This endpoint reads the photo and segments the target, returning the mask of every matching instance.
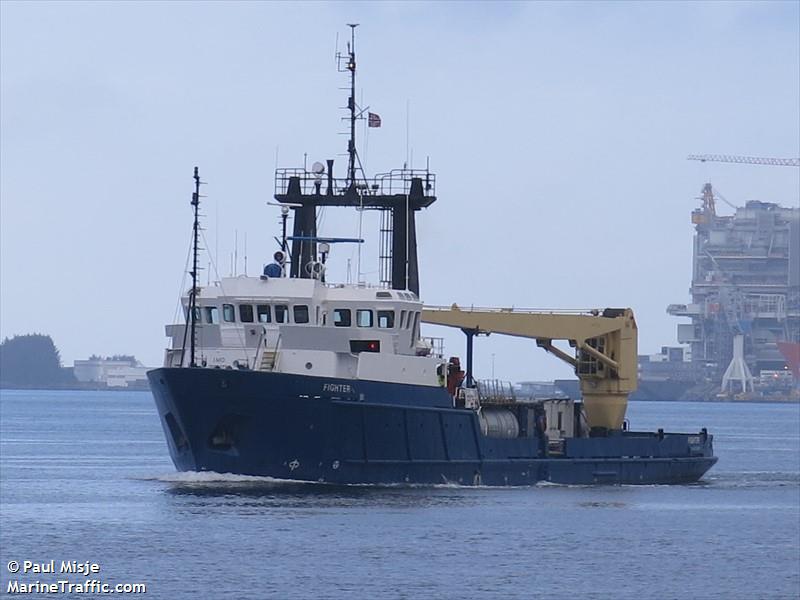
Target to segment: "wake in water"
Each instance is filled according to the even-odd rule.
[[[732,472],[712,473],[705,476],[698,484],[716,488],[750,488],[755,489],[762,488],[789,487],[800,487],[800,473],[785,471],[742,471],[740,472]]]
[[[390,489],[486,489],[494,490],[505,489],[533,488],[538,486],[557,485],[544,482],[526,486],[501,486],[467,485],[449,481],[434,484],[418,483],[354,483],[350,484],[281,479],[267,476],[257,476],[207,471],[200,472],[192,471],[185,471],[152,476],[132,477],[133,480],[158,482],[190,486],[227,487],[258,487],[271,488],[312,486],[316,488],[347,488]]]
[[[257,476],[228,473],[187,471],[131,478],[142,481],[154,481],[179,486],[229,489],[250,488],[295,490],[305,488],[321,489],[345,488],[386,489],[460,489],[479,490],[484,489],[499,490],[503,489],[568,488],[582,489],[604,487],[595,485],[562,484],[540,481],[533,485],[521,486],[502,486],[468,485],[450,481],[434,484],[411,483],[355,484],[344,484],[283,479],[266,476]],[[800,473],[787,471],[743,471],[736,472],[711,473],[695,483],[681,485],[681,487],[692,487],[726,489],[790,487],[800,487]],[[669,484],[653,485],[614,485],[613,487],[630,487],[639,489],[654,487],[675,487]]]
[[[135,477],[130,479],[142,481],[153,481],[182,486],[198,488],[205,487],[209,488],[230,489],[248,488],[279,489],[294,491],[300,488],[321,489],[378,489],[397,490],[408,489],[417,490],[421,489],[444,490],[488,490],[492,491],[533,489],[542,488],[569,489],[598,489],[606,487],[640,489],[658,487],[672,487],[676,484],[650,484],[646,485],[622,484],[567,484],[551,482],[542,480],[528,485],[513,485],[499,486],[466,484],[448,480],[438,483],[413,483],[407,482],[385,483],[339,483],[281,479],[268,476],[257,476],[228,473],[186,471],[153,476]],[[701,481],[697,483],[682,485],[687,486],[709,483]]]
[[[197,472],[195,471],[186,471],[146,477],[136,477],[132,479],[143,481],[156,481],[165,483],[184,484],[255,484],[276,485],[306,483],[293,480],[280,479],[267,476],[256,476],[227,473],[221,473],[210,471]]]

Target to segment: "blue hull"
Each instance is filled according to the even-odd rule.
[[[478,417],[472,410],[454,408],[445,389],[392,383],[343,380],[276,373],[212,369],[162,368],[147,373],[173,461],[180,471],[210,471],[339,484],[397,484],[530,485],[542,481],[566,484],[661,484],[696,482],[714,463],[712,436],[705,434],[659,434],[648,432],[626,432],[603,437],[567,439],[557,456],[552,454],[544,438],[534,429],[510,440],[483,436]]]

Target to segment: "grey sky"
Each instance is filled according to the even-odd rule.
[[[165,344],[162,327],[173,319],[189,242],[191,170],[197,164],[205,181],[207,238],[226,276],[237,230],[241,256],[246,233],[249,274],[256,274],[274,249],[278,212],[270,206],[277,148],[279,167],[333,158],[343,173],[345,141],[339,119],[346,98],[333,59],[336,32],[343,41],[347,22],[359,22],[357,45],[362,100],[384,119],[361,150],[371,174],[401,167],[406,157],[406,106],[410,105],[410,136],[414,167],[423,167],[429,155],[440,200],[418,218],[422,296],[428,303],[563,308],[631,306],[638,316],[641,353],[674,343],[676,320],[665,313],[667,303],[688,301],[692,231],[689,215],[703,182],[710,181],[734,204],[756,199],[792,205],[800,198],[799,169],[686,162],[686,154],[707,152],[767,156],[800,156],[800,14],[797,2],[721,3],[398,3],[26,3],[0,2],[0,219],[0,335],[39,331],[53,335],[66,365],[91,354],[134,353],[148,365],[160,365]],[[478,375],[489,376],[494,352],[496,376],[516,380],[567,376],[570,371],[539,352],[533,342],[492,337],[478,342]],[[321,229],[332,236],[357,233],[355,212],[328,210]],[[353,250],[336,247],[331,275],[342,280]],[[368,279],[377,279],[374,243],[361,260]],[[447,334],[449,352],[463,355],[463,335]],[[375,215],[366,215],[363,228],[368,241],[376,240]]]

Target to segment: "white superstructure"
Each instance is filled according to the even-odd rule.
[[[222,279],[217,285],[198,288],[196,315],[196,361],[200,366],[280,372],[315,376],[439,386],[444,384],[445,365],[441,357],[432,355],[431,346],[419,337],[422,303],[413,292],[353,285],[327,284],[317,279],[240,276]],[[165,356],[165,367],[188,366],[191,329],[183,323],[166,326],[166,334],[172,340]],[[189,296],[182,298],[184,313],[188,312]]]

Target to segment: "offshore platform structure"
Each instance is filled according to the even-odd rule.
[[[355,98],[356,70],[355,37],[356,24],[349,24],[352,36],[345,53],[337,53],[339,72],[349,73],[349,95],[346,109],[348,113],[349,135],[347,148],[348,164],[345,178],[334,177],[334,159],[328,159],[325,165],[316,161],[309,172],[306,168],[278,168],[275,174],[275,199],[284,206],[284,216],[291,209],[294,213],[290,257],[291,277],[313,278],[318,275],[320,266],[315,263],[319,245],[339,241],[353,241],[359,243],[364,240],[322,238],[317,236],[317,208],[330,206],[351,207],[361,210],[381,210],[379,271],[381,284],[392,289],[407,290],[419,296],[419,277],[415,220],[415,213],[435,202],[435,175],[428,170],[412,169],[406,166],[367,179],[356,146],[356,122],[367,117],[370,127],[380,126],[380,117],[357,105]]]
[[[722,393],[753,392],[753,378],[763,371],[784,370],[785,360],[778,347],[779,342],[800,342],[800,208],[789,208],[773,203],[750,201],[743,207],[736,207],[733,215],[723,216],[716,214],[716,193],[709,182],[702,187],[702,206],[692,212],[691,220],[695,227],[691,292],[691,304],[670,304],[666,312],[674,316],[691,318],[691,324],[678,324],[678,342],[690,345],[692,363],[696,373],[706,380],[720,384]],[[688,157],[693,160],[717,160],[742,163],[800,166],[798,159],[763,159],[709,155]]]

